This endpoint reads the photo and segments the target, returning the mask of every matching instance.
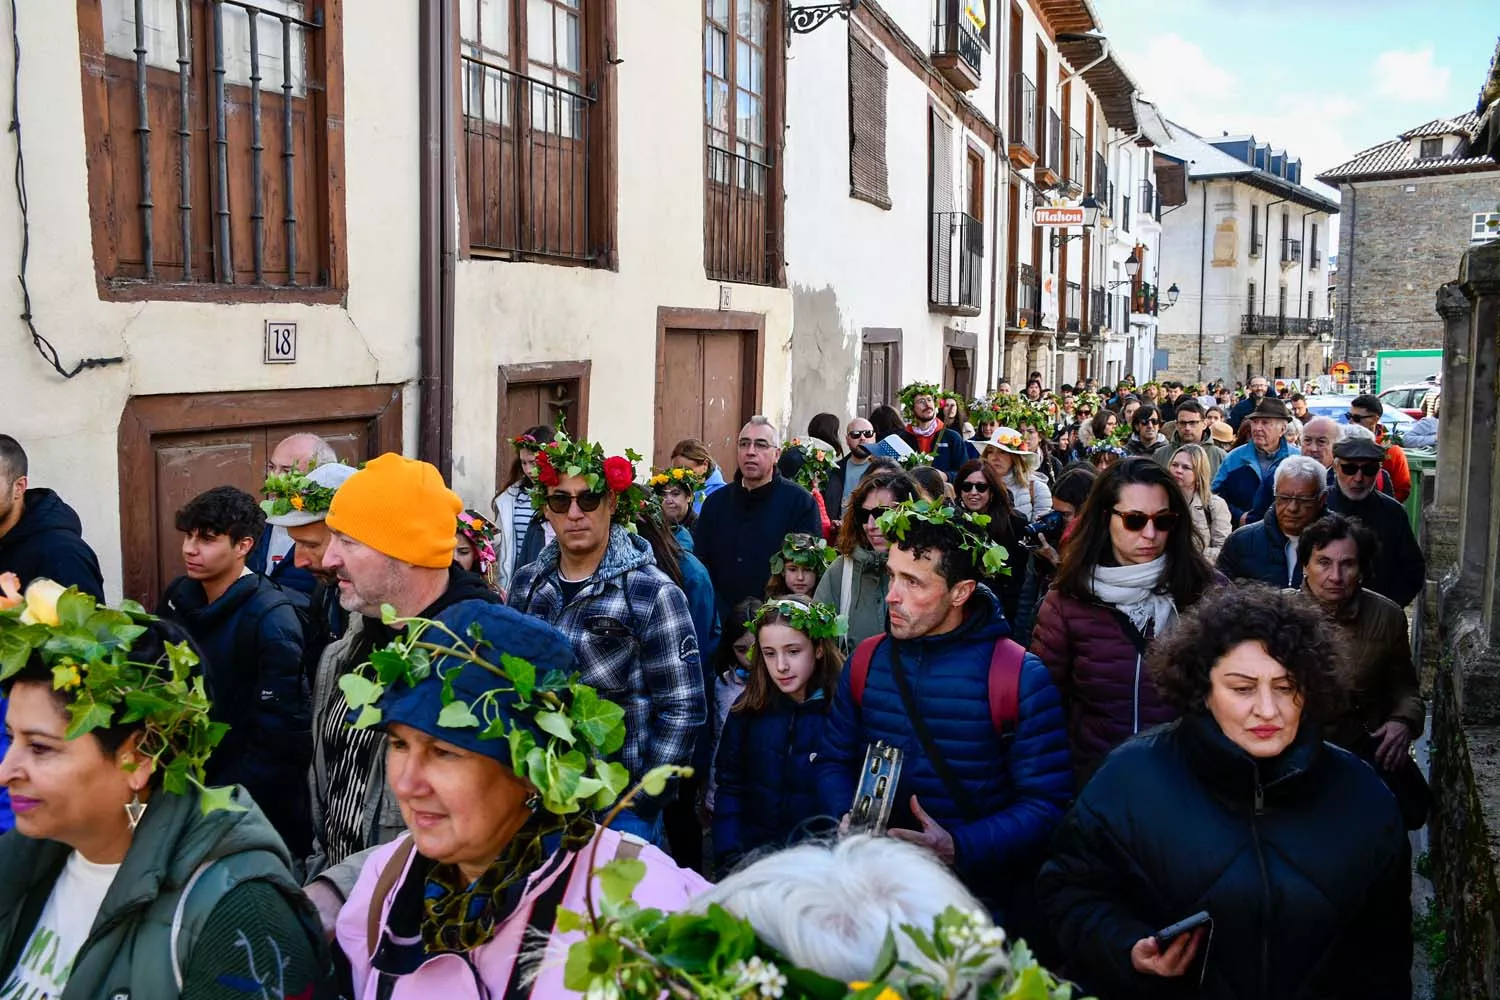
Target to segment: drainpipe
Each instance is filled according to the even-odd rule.
[[[456,208],[452,81],[454,77],[452,38],[455,26],[451,0],[422,4],[419,11],[419,80],[420,172],[419,195],[419,343],[420,365],[418,457],[435,465],[446,479],[451,479],[454,349],[454,276],[456,252]]]
[[[986,397],[995,385],[997,354],[1003,352],[1005,342],[1003,304],[999,295],[998,279],[1001,268],[1001,179],[1002,167],[1009,175],[1009,165],[1007,143],[1002,124],[1003,93],[1008,81],[1001,79],[1000,47],[1004,42],[997,30],[996,46],[992,50],[995,54],[995,100],[994,105],[997,142],[992,177],[991,243],[992,255],[990,292],[991,314],[990,346],[987,379],[984,393],[975,393]]]
[[[1319,211],[1315,209],[1302,213],[1301,224],[1301,245],[1303,249],[1304,259],[1299,262],[1299,293],[1298,302],[1299,314],[1303,310],[1305,299],[1304,295],[1307,258],[1310,251],[1306,242],[1307,217]],[[1298,351],[1299,361],[1299,373],[1297,377],[1300,379],[1300,364],[1301,342],[1299,341]],[[1312,316],[1310,311],[1304,318],[1308,319],[1310,324]]]
[[[1344,345],[1344,361],[1348,361],[1353,355],[1351,336],[1352,330],[1352,284],[1354,276],[1355,251],[1357,227],[1357,188],[1352,183],[1348,187],[1350,197],[1349,208],[1350,229],[1348,247],[1340,246],[1341,268],[1347,273],[1343,301],[1340,303],[1343,323]]]
[[[1198,325],[1198,381],[1205,382],[1206,378],[1204,371],[1204,333],[1206,290],[1206,268],[1207,262],[1206,237],[1207,206],[1209,182],[1204,180],[1201,187],[1202,207],[1202,223],[1200,235],[1200,307]]]

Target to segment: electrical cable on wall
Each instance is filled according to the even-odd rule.
[[[64,367],[54,346],[36,327],[32,313],[31,297],[27,278],[30,245],[29,210],[19,108],[19,94],[21,66],[21,48],[16,0],[10,0],[13,35],[13,65],[12,115],[9,130],[15,136],[16,148],[15,183],[16,195],[21,217],[21,230],[22,240],[18,278],[22,295],[22,310],[20,317],[25,324],[35,347],[44,360],[60,375],[66,379],[71,379],[85,369],[100,368],[123,363],[124,357],[83,358],[70,370]]]

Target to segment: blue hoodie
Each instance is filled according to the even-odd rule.
[[[989,667],[995,642],[1011,633],[993,593],[981,584],[972,596],[964,621],[954,631],[904,641],[887,636],[874,651],[861,706],[853,704],[849,664],[843,669],[815,766],[821,812],[840,817],[850,809],[867,746],[879,740],[902,748],[905,758],[890,823],[893,828],[921,829],[909,807],[914,794],[926,813],[953,836],[956,850],[954,871],[971,890],[991,903],[1004,896],[1042,861],[1051,832],[1061,819],[1073,790],[1072,763],[1060,694],[1041,660],[1028,652],[1024,658],[1020,683],[1019,717],[1013,734],[1003,737],[995,731],[988,700]],[[980,818],[969,820],[923,751],[892,675],[891,650],[898,647],[918,704],[942,756],[964,787]]]
[[[1233,525],[1239,528],[1243,514],[1255,508],[1256,498],[1263,481],[1257,450],[1254,442],[1248,442],[1229,452],[1219,467],[1211,486],[1213,493],[1224,499],[1230,510]],[[1276,469],[1285,458],[1301,454],[1300,449],[1292,446],[1282,437],[1265,478],[1274,483]]]

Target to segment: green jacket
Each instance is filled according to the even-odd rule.
[[[847,648],[852,649],[863,639],[886,631],[886,556],[858,546],[854,551],[851,566],[848,557],[840,555],[822,576],[814,594],[815,600],[829,604],[848,618]],[[843,592],[846,574],[850,583],[850,594],[846,597]]]
[[[260,995],[262,987],[287,997],[328,995],[329,959],[316,919],[292,878],[288,852],[272,827],[243,789],[236,789],[236,799],[247,811],[202,813],[197,792],[182,796],[154,794],[70,974],[60,1000],[216,1000],[221,997]],[[0,981],[11,975],[72,849],[60,842],[28,838],[14,830],[0,838]],[[184,885],[193,885],[178,913]],[[288,963],[278,975],[277,957]]]

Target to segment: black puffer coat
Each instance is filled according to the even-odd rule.
[[[1108,758],[1070,811],[1038,880],[1042,901],[1072,973],[1088,989],[1110,1000],[1178,995],[1239,1000],[1410,998],[1411,931],[1409,850],[1395,801],[1378,776],[1355,756],[1324,743],[1315,727],[1307,726],[1278,758],[1258,762],[1228,740],[1210,716],[1198,711],[1123,745]],[[1129,955],[1134,944],[1154,931],[1205,909],[1215,920],[1199,991],[1197,966],[1176,984],[1135,972]]]

